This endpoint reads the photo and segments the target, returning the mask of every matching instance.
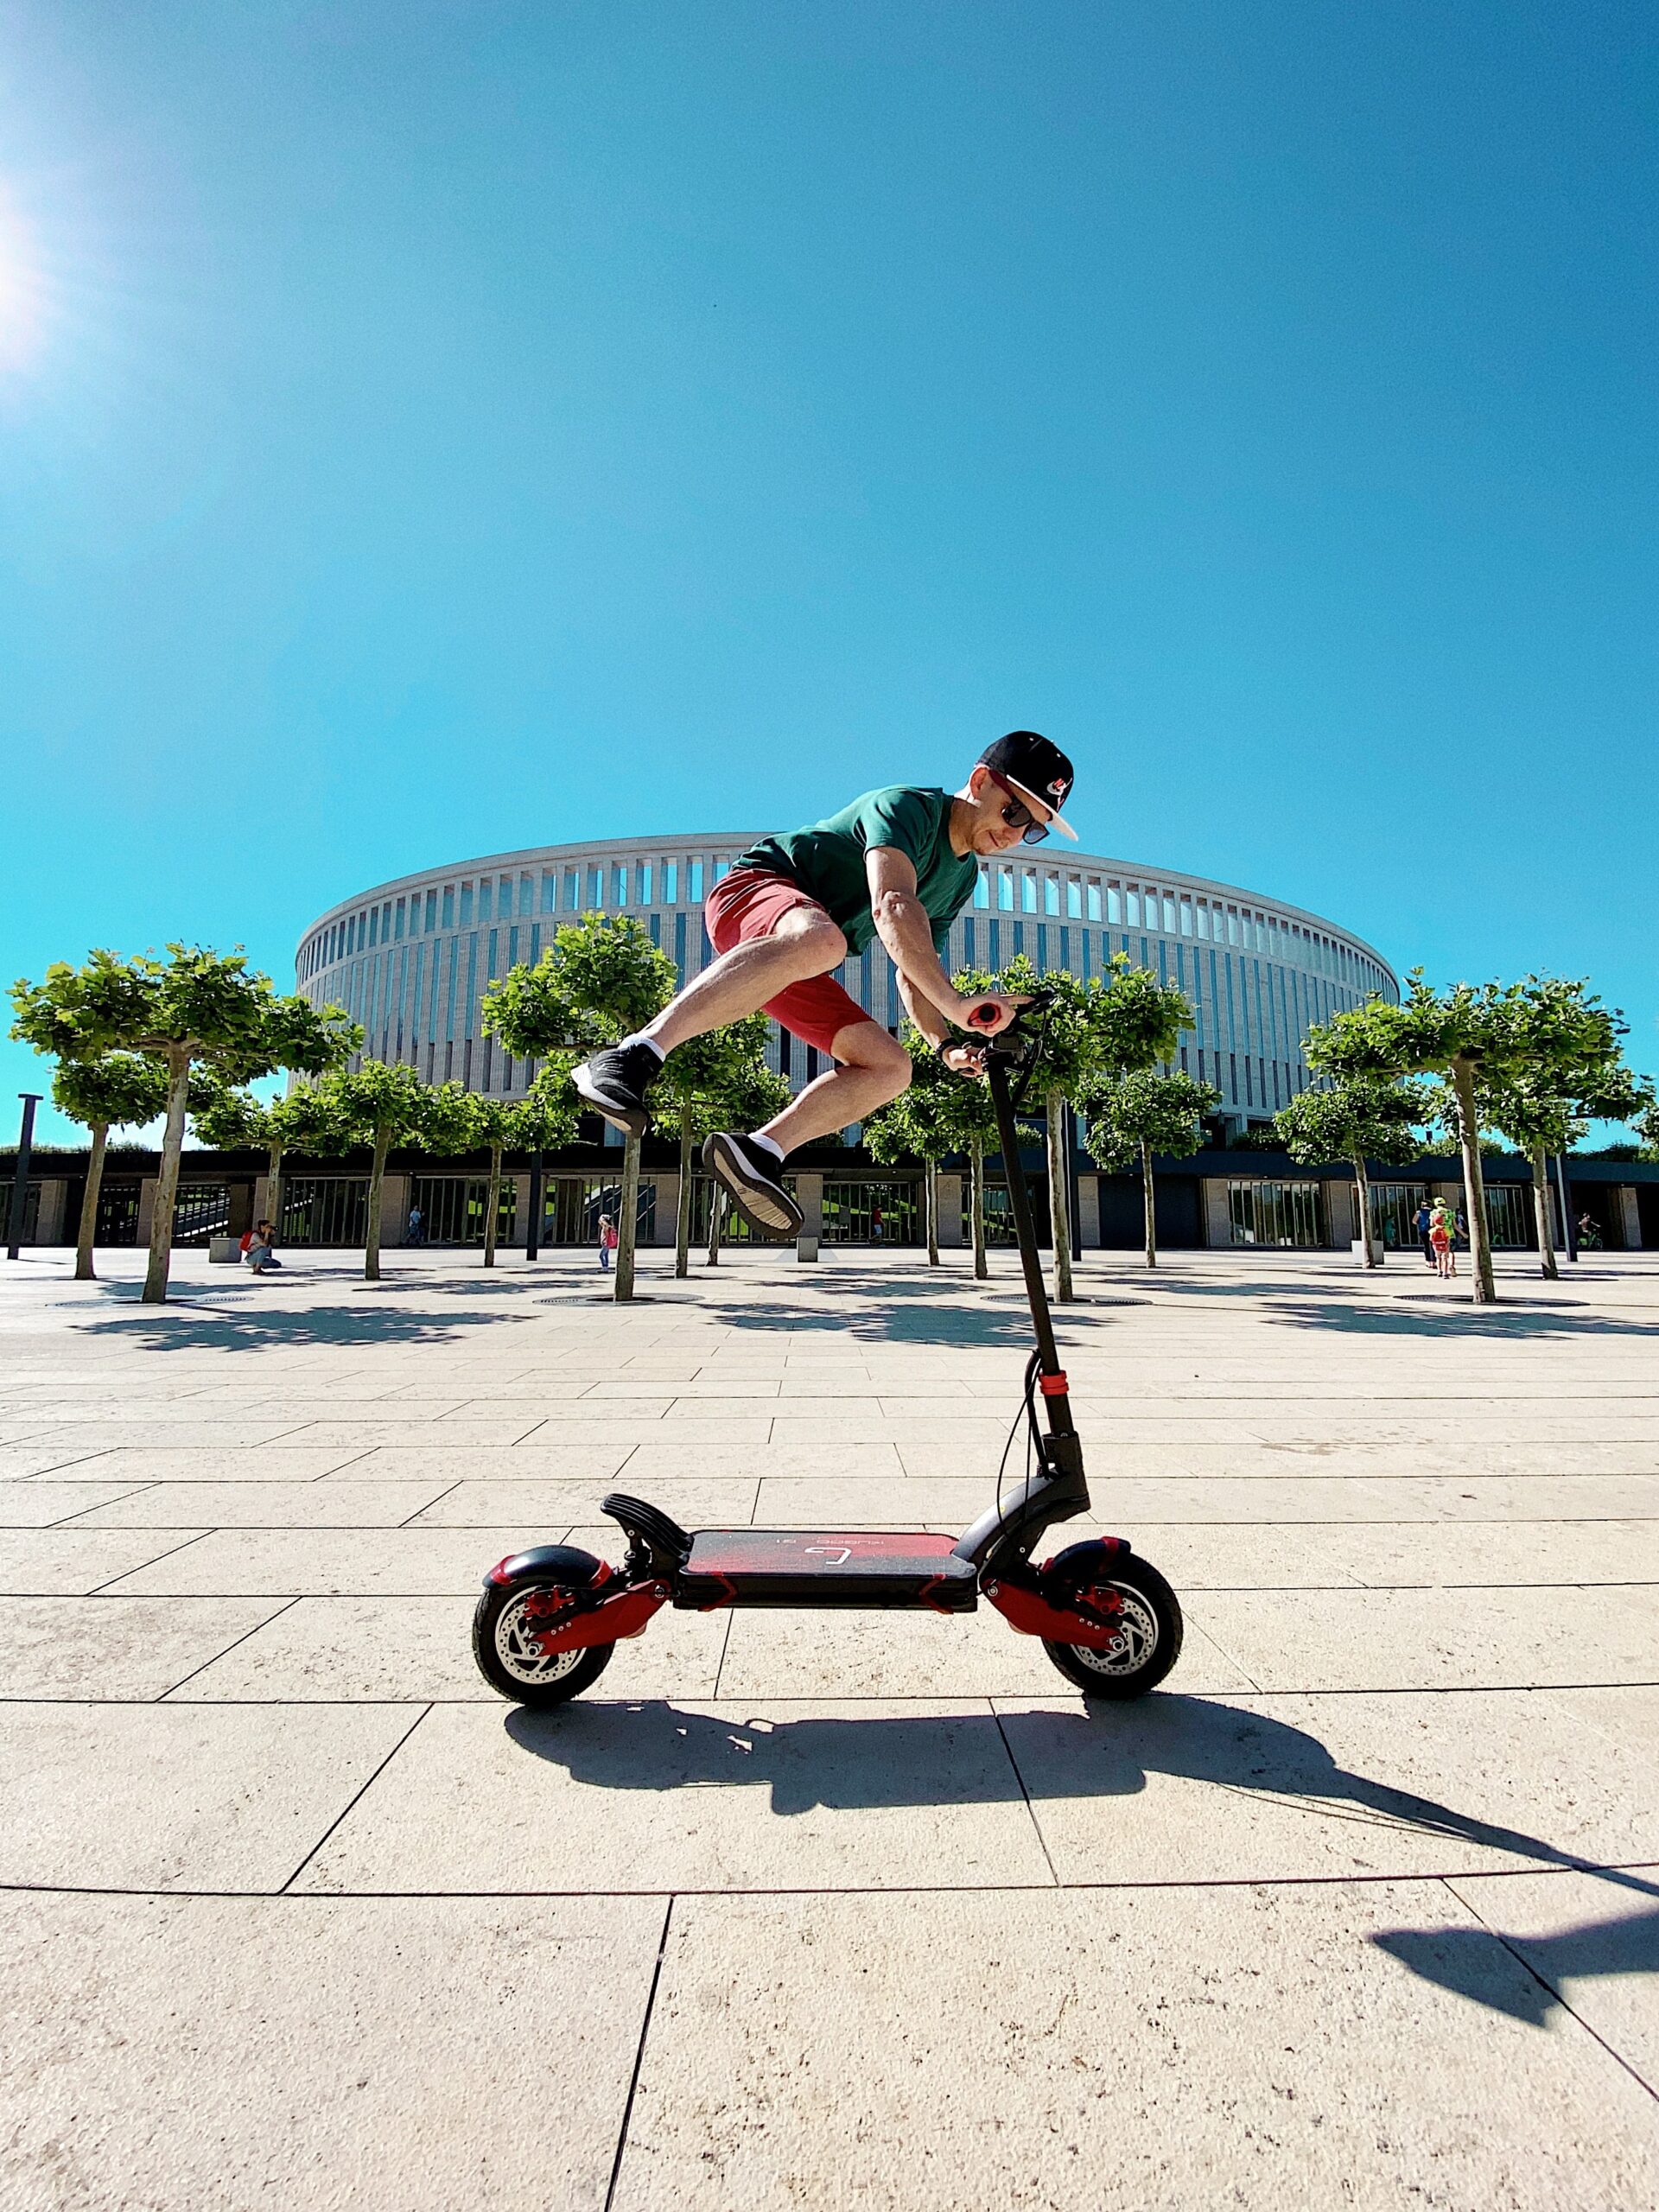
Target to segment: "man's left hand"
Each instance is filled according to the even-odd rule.
[[[941,1054],[944,1064],[954,1072],[969,1077],[982,1077],[985,1075],[986,1063],[982,1047],[976,1044],[957,1042],[946,1046]]]

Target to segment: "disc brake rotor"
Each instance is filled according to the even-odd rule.
[[[1068,1648],[1090,1669],[1107,1675],[1122,1675],[1136,1672],[1149,1662],[1160,1641],[1156,1617],[1138,1593],[1118,1584],[1109,1587],[1120,1604],[1116,1618],[1116,1633],[1112,1643],[1103,1648],[1074,1644]]]
[[[544,1684],[560,1680],[571,1672],[582,1656],[581,1649],[547,1653],[540,1641],[561,1608],[548,1605],[550,1592],[533,1590],[518,1593],[505,1605],[497,1617],[494,1633],[496,1653],[504,1669],[515,1680],[528,1684]]]

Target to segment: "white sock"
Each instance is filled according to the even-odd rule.
[[[634,1034],[622,1039],[615,1049],[624,1050],[637,1046],[644,1046],[656,1055],[660,1064],[665,1057],[663,1048],[654,1040],[639,1034]]]
[[[749,1137],[748,1141],[769,1153],[781,1164],[785,1157],[783,1148],[769,1137],[758,1134],[753,1134]]]

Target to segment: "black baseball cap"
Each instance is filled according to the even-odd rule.
[[[1014,730],[997,740],[983,750],[978,761],[1016,790],[1020,797],[1043,810],[1038,818],[1077,842],[1078,835],[1063,817],[1060,810],[1072,787],[1075,774],[1070,760],[1045,736],[1030,730]]]

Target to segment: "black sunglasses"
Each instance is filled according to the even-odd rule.
[[[987,773],[992,782],[1006,795],[1007,802],[1001,810],[1002,819],[1007,826],[1020,829],[1023,833],[1022,842],[1033,845],[1046,839],[1050,834],[1048,823],[1039,821],[1007,781],[996,772],[987,767]]]

